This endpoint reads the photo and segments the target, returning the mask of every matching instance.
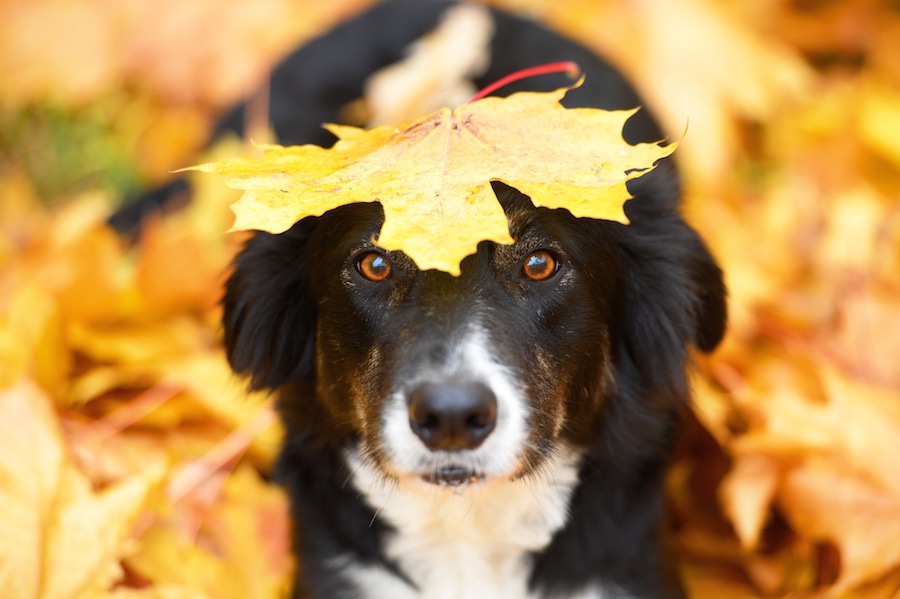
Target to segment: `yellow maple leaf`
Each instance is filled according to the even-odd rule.
[[[237,217],[233,230],[261,230],[280,234],[305,216],[317,216],[344,204],[378,201],[382,204],[386,218],[376,244],[388,250],[402,250],[422,269],[438,268],[458,276],[462,259],[475,252],[481,240],[512,244],[505,215],[489,184],[499,180],[529,196],[537,207],[566,208],[576,216],[627,222],[622,206],[630,197],[625,183],[652,169],[655,162],[673,152],[676,144],[629,144],[622,139],[622,127],[634,111],[607,111],[587,108],[565,109],[559,102],[569,88],[547,93],[522,92],[505,98],[488,97],[451,110],[446,107],[409,124],[365,130],[346,126],[326,125],[340,140],[330,149],[309,145],[293,147],[265,146],[261,158],[240,158],[193,167],[197,170],[221,173],[229,186],[246,191],[233,208]]]

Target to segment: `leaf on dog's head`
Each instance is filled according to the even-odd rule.
[[[198,170],[221,173],[229,186],[246,191],[233,208],[237,217],[233,230],[261,230],[279,234],[304,217],[317,216],[344,204],[378,201],[382,204],[386,218],[376,244],[388,250],[403,250],[422,270],[436,268],[458,276],[462,259],[475,252],[481,240],[512,244],[505,215],[489,183],[499,180],[528,196],[536,206],[567,209],[576,216],[627,222],[622,206],[630,197],[625,182],[651,170],[656,161],[672,153],[677,145],[629,144],[621,136],[624,123],[635,111],[606,111],[588,108],[565,109],[559,102],[566,93],[566,88],[547,93],[521,92],[505,98],[487,97],[452,110],[444,108],[412,123],[396,127],[378,127],[368,130],[332,125],[326,126],[340,139],[330,150],[310,145],[294,147],[266,146],[261,158],[240,158],[194,167]]]

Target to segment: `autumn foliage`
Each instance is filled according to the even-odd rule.
[[[266,481],[281,434],[266,396],[248,394],[230,373],[219,345],[218,299],[229,260],[241,241],[227,207],[239,197],[213,176],[196,174],[197,197],[186,209],[147,221],[138,244],[113,232],[104,221],[136,181],[160,181],[170,170],[212,159],[195,154],[218,111],[263,80],[267,65],[293,45],[366,4],[368,0],[198,2],[85,0],[0,3],[0,403],[0,598],[272,598],[281,596],[291,573],[284,497]],[[686,182],[685,213],[721,260],[730,290],[731,327],[722,348],[696,365],[694,426],[676,459],[669,482],[674,541],[692,597],[900,597],[900,12],[894,3],[871,0],[730,0],[493,0],[497,4],[527,12],[608,56],[633,79],[675,139],[689,126],[677,152]],[[242,155],[244,148],[219,148],[218,157]]]
[[[388,250],[402,250],[421,269],[439,269],[459,276],[461,260],[475,252],[480,241],[513,244],[506,216],[489,183],[500,180],[530,197],[537,206],[566,209],[576,216],[628,222],[622,204],[631,197],[625,183],[652,169],[656,161],[671,154],[677,145],[629,144],[622,138],[622,128],[635,111],[606,111],[588,108],[564,109],[560,103],[568,89],[547,93],[524,92],[505,98],[483,98],[452,109],[444,108],[409,123],[364,129],[326,124],[339,140],[329,149],[311,145],[291,147],[273,146],[262,148],[263,157],[239,158],[199,166],[197,170],[221,173],[228,185],[245,191],[233,208],[237,217],[232,230],[259,230],[279,234],[306,216],[317,216],[344,204],[378,201],[386,214],[376,244]],[[570,141],[571,131],[590,132]]]

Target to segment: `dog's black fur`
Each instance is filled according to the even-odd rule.
[[[489,335],[495,357],[520,378],[531,406],[528,443],[513,479],[541,472],[546,459],[562,444],[582,456],[565,523],[546,546],[531,555],[527,586],[535,597],[561,597],[599,585],[628,597],[674,598],[683,596],[673,565],[665,556],[662,540],[663,481],[670,452],[690,395],[685,370],[691,346],[710,352],[722,337],[727,312],[721,273],[701,240],[679,215],[679,183],[673,163],[665,160],[655,171],[628,184],[635,198],[624,205],[631,225],[573,217],[564,210],[537,209],[513,188],[494,184],[518,243],[511,247],[482,242],[476,255],[466,258],[460,278],[434,271],[419,272],[402,253],[383,254],[394,270],[389,280],[376,283],[359,276],[358,258],[379,250],[368,241],[378,232],[383,216],[379,204],[352,204],[300,222],[282,235],[256,234],[237,257],[224,300],[225,345],[234,371],[249,376],[252,388],[278,390],[278,408],[288,431],[276,474],[290,494],[298,556],[297,597],[366,597],[335,559],[380,567],[414,588],[420,583],[384,550],[397,524],[386,522],[353,484],[346,452],[359,447],[388,480],[398,475],[379,435],[386,394],[446,358],[448,337],[459,336],[474,312]],[[361,95],[365,77],[402,57],[408,45],[435,25],[447,2],[402,0],[383,4],[299,49],[274,71],[271,84],[271,118],[282,143],[332,143],[320,123],[337,121],[339,107]],[[638,107],[639,99],[620,75],[586,50],[525,19],[492,10],[496,25],[490,69],[475,83],[480,87],[519,69],[559,60],[575,60],[586,73],[585,84],[565,97],[565,105],[621,109]],[[522,278],[521,261],[534,250],[548,250],[559,262],[559,271],[543,282]],[[631,143],[659,140],[663,135],[644,109],[629,121],[624,135]],[[550,77],[526,81],[500,91],[555,89],[566,82]],[[242,130],[241,107],[227,118],[221,128]]]

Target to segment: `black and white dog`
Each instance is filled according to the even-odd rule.
[[[462,263],[462,276],[417,269],[408,257],[373,245],[384,215],[378,204],[352,204],[300,222],[282,235],[256,234],[237,257],[224,300],[225,344],[234,371],[249,376],[253,388],[276,390],[287,437],[276,471],[290,494],[299,564],[296,597],[380,599],[682,598],[677,572],[663,549],[663,485],[668,456],[690,398],[685,370],[691,346],[709,352],[723,335],[726,313],[722,274],[700,239],[678,214],[679,183],[669,161],[629,185],[636,198],[624,206],[632,224],[575,218],[564,210],[539,209],[513,188],[494,184],[516,242],[510,247],[485,242]],[[375,71],[402,58],[409,44],[433,27],[450,3],[431,0],[401,0],[382,4],[296,51],[272,74],[269,114],[281,143],[331,143],[320,123],[339,121],[339,107],[361,95],[363,81]],[[621,109],[640,105],[635,93],[618,74],[588,51],[527,20],[491,10],[494,26],[490,66],[475,83],[479,88],[519,69],[560,60],[577,61],[586,75],[585,84],[565,97],[566,105]],[[640,111],[625,128],[628,141],[655,141],[663,137],[647,111]],[[567,83],[562,76],[531,79],[500,91],[555,89]],[[240,131],[243,115],[240,107],[222,126]]]

